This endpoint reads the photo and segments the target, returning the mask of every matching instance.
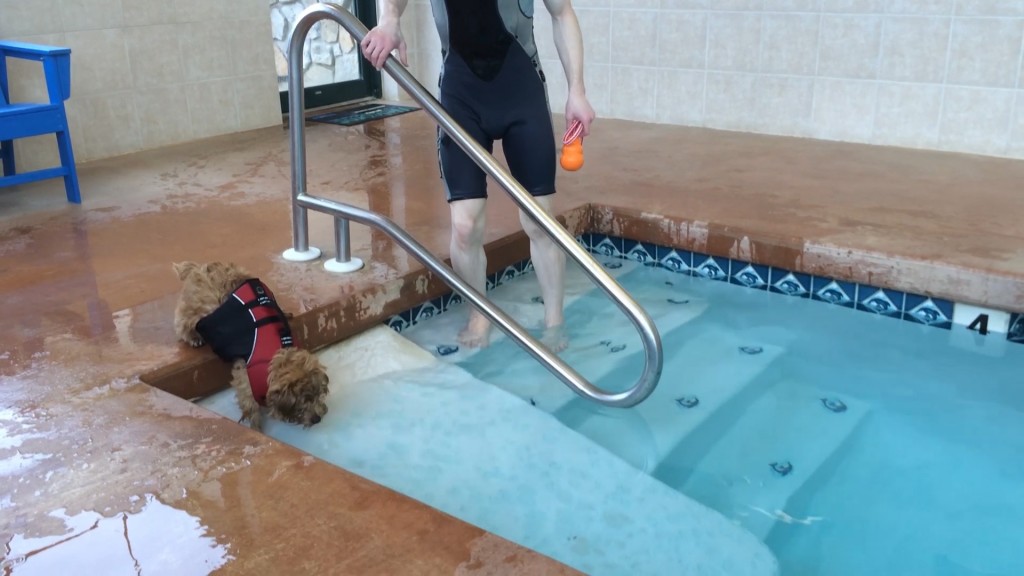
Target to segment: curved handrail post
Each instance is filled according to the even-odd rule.
[[[318,5],[314,5],[302,12],[294,24],[288,42],[289,46],[288,59],[288,99],[289,105],[288,116],[291,163],[292,201],[292,248],[284,252],[284,258],[293,261],[306,261],[315,260],[322,252],[317,248],[309,246],[308,221],[307,209],[299,205],[296,199],[307,191],[307,178],[305,142],[303,55],[304,44],[309,31],[316,22],[327,17],[318,10],[311,10]]]
[[[524,330],[512,319],[435,258],[405,231],[383,216],[354,206],[307,195],[304,128],[302,113],[304,104],[301,52],[308,31],[316,21],[327,18],[336,21],[350,34],[358,46],[369,30],[348,10],[334,3],[316,3],[303,10],[293,26],[289,58],[289,89],[292,169],[293,239],[295,251],[308,249],[306,209],[310,208],[340,217],[347,217],[385,232],[472,303],[504,332],[543,364],[578,394],[607,406],[630,407],[640,403],[652,393],[661,375],[663,364],[663,354],[660,336],[649,314],[575,241],[491,155],[451,118],[436,99],[390,54],[383,67],[406,92],[430,114],[438,124],[480,167],[506,190],[519,207],[529,214],[561,248],[569,254],[627,316],[639,333],[645,352],[644,371],[633,386],[624,392],[610,393],[595,387]]]

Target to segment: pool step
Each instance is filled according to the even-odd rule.
[[[488,349],[458,347],[457,336],[465,325],[467,316],[473,305],[464,302],[455,305],[444,313],[427,319],[403,331],[403,335],[438,357],[449,362],[463,362]],[[497,286],[487,292],[487,298],[528,330],[539,330],[543,325],[544,309],[536,276],[531,272],[527,277]],[[569,260],[566,265],[564,305],[567,311],[579,300],[598,289],[578,264]],[[615,279],[638,269],[642,264],[627,260],[615,260],[611,267],[604,270]],[[509,339],[504,333],[495,328],[491,330],[490,348],[498,347]]]
[[[605,408],[577,397],[555,412],[556,417],[567,425],[618,455],[638,469],[650,472],[659,466],[685,438],[701,427],[757,380],[784,352],[782,348],[757,342],[714,326],[701,326],[693,333],[669,333],[665,339],[665,346],[671,353],[665,365],[662,378],[657,388],[647,400],[632,409]],[[609,374],[604,380],[627,380],[639,374],[639,366],[624,364]]]
[[[640,376],[643,366],[642,344],[631,323],[601,291],[593,287],[580,270],[576,269],[571,275],[565,313],[570,345],[559,357],[590,381],[618,391],[631,384]],[[553,412],[579,397],[526,352],[502,335],[487,348],[466,353],[461,351],[445,356],[444,360],[458,363],[480,379],[509,391],[545,411]],[[634,298],[641,301],[663,337],[699,317],[708,308],[706,299],[694,295],[682,287],[666,284],[663,274],[657,281],[639,283],[639,287],[631,291]],[[502,286],[489,293],[495,302],[527,326],[542,319],[542,305],[530,301],[537,282],[521,282],[508,287]],[[451,341],[464,324],[464,314],[444,314],[408,330],[403,334],[429,351],[436,351],[439,346]],[[642,275],[656,272],[630,261],[619,261],[623,266],[611,271]],[[609,374],[624,366],[625,377],[608,378]]]
[[[705,432],[681,442],[670,458],[671,463],[655,472],[655,476],[688,495],[711,506],[737,521],[759,538],[764,539],[777,523],[816,522],[816,518],[793,518],[785,513],[786,504],[829,458],[842,449],[844,442],[853,435],[871,409],[867,404],[850,397],[822,392],[821,388],[804,385],[791,380],[780,380],[765,388],[752,402],[721,411]]]
[[[319,353],[333,382],[328,414],[321,423],[308,429],[269,420],[264,431],[269,435],[497,535],[540,552],[590,575],[653,574],[754,576],[778,574],[777,561],[764,544],[711,509],[636,471],[618,458],[562,425],[555,418],[497,387],[487,385],[459,367],[436,359],[404,341],[403,337],[385,328],[355,337]],[[228,389],[206,405],[232,419],[239,413]]]

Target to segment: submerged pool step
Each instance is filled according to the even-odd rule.
[[[320,353],[332,381],[329,410],[322,423],[307,429],[270,420],[264,430],[269,435],[497,535],[540,552],[588,574],[766,576],[778,574],[778,563],[764,544],[716,512],[642,473],[562,425],[554,418],[496,387],[487,385],[459,367],[436,359],[384,327],[335,345]],[[229,389],[202,403],[232,419],[239,415]]]
[[[570,270],[565,311],[569,347],[559,356],[587,379],[611,390],[621,390],[635,382],[643,368],[642,344],[631,323],[601,291],[593,286],[580,269]],[[444,360],[457,363],[484,381],[503,388],[545,411],[553,412],[579,396],[539,364],[534,358],[495,330],[492,345],[482,350],[462,351],[443,356]],[[642,303],[663,337],[699,317],[708,308],[706,299],[695,295],[683,286],[668,285],[663,274],[629,261],[618,261],[623,267],[611,270],[624,280],[627,276],[652,275],[652,282],[633,282],[632,296]],[[490,295],[497,304],[527,326],[539,324],[543,316],[543,305],[531,301],[536,287],[536,280],[528,279],[495,289]],[[407,330],[404,335],[427,350],[434,351],[452,341],[465,322],[465,314],[443,314]],[[611,372],[624,365],[626,374],[623,378],[607,378]]]
[[[637,468],[650,472],[666,459],[684,439],[711,419],[725,406],[758,379],[785,350],[779,347],[757,342],[717,327],[704,325],[693,328],[700,333],[687,334],[672,333],[665,340],[667,357],[661,381],[656,389],[646,401],[631,409],[606,408],[577,397],[555,412],[559,420],[613,452]],[[622,364],[603,380],[622,380],[637,372],[634,366]]]
[[[714,424],[716,429],[681,443],[664,467],[654,474],[668,484],[735,519],[759,538],[764,539],[777,522],[811,523],[820,519],[790,517],[785,510],[788,501],[843,444],[857,429],[869,411],[868,405],[853,398],[825,393],[819,388],[803,385],[791,380],[781,380],[768,387],[753,401],[722,413]],[[718,439],[706,450],[702,444],[716,434]]]
[[[470,304],[463,302],[442,314],[421,320],[415,325],[403,331],[403,335],[433,354],[449,362],[463,362],[488,349],[459,347],[457,339],[460,331],[464,328],[469,311],[474,307]],[[538,331],[543,327],[544,308],[535,274],[528,274],[496,287],[487,292],[488,299],[528,330]],[[567,314],[574,303],[591,293],[599,290],[577,263],[570,261],[566,264],[564,306]],[[616,260],[612,268],[605,270],[609,275],[617,279],[643,266],[633,261]],[[490,334],[490,348],[499,347],[508,341],[508,337],[495,327]]]

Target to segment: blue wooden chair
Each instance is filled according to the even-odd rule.
[[[55,47],[11,41],[0,41],[0,157],[2,161],[3,175],[0,179],[0,187],[59,177],[64,177],[67,200],[72,203],[81,204],[81,199],[75,163],[64,103],[70,96],[70,49],[65,47]],[[12,103],[10,96],[6,61],[8,57],[38,61],[42,63],[48,92],[49,103]],[[16,174],[13,141],[20,138],[50,134],[56,133],[61,165],[20,174]]]

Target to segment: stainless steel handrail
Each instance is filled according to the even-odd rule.
[[[519,183],[499,165],[495,159],[451,118],[436,99],[391,55],[383,67],[435,120],[439,125],[478,165],[507,191],[518,206],[528,213],[584,270],[631,320],[639,333],[645,349],[645,369],[632,388],[622,392],[608,392],[593,385],[530,335],[511,318],[441,262],[404,230],[385,216],[347,204],[308,195],[306,191],[306,167],[304,125],[303,48],[306,36],[314,23],[325,18],[337,21],[352,37],[358,46],[369,30],[347,9],[332,3],[316,3],[303,10],[293,26],[289,46],[289,101],[293,207],[293,248],[298,252],[308,252],[307,208],[378,228],[390,236],[475,306],[490,320],[578,394],[604,405],[616,407],[631,407],[643,401],[654,391],[662,373],[663,357],[660,335],[647,312],[626,293],[551,215],[545,212]]]

